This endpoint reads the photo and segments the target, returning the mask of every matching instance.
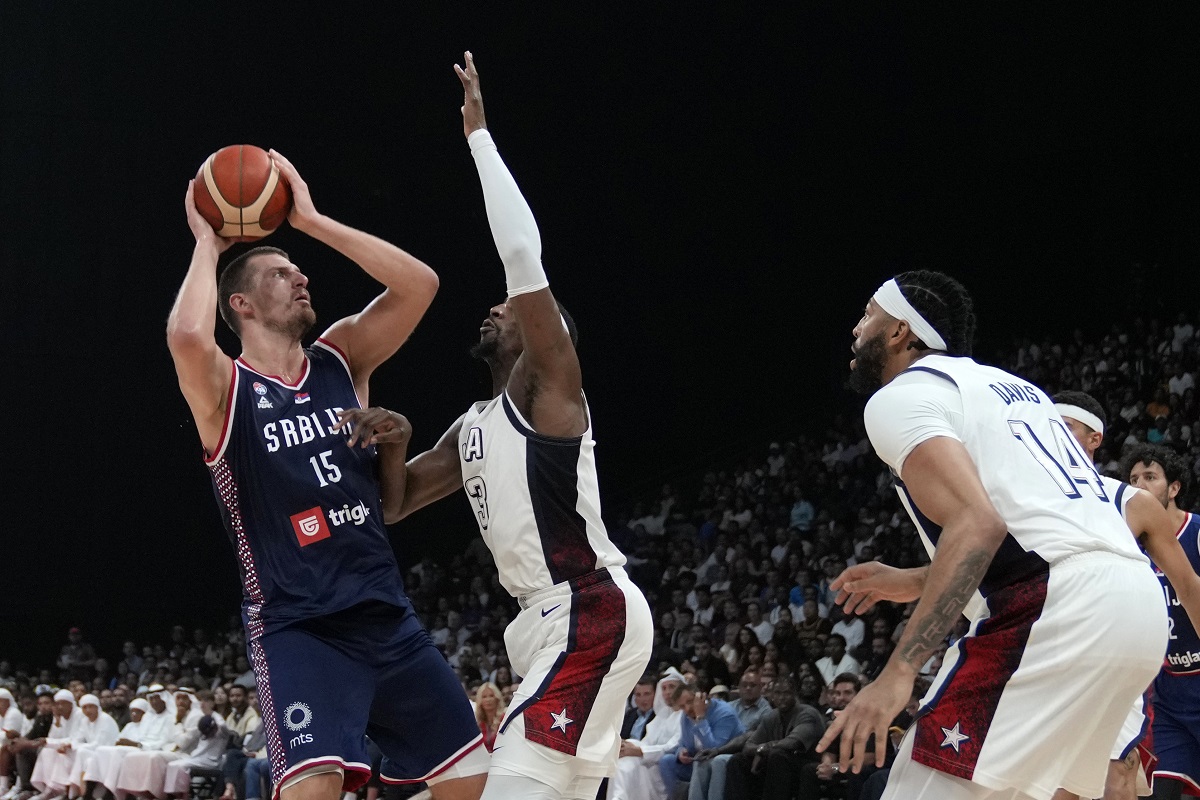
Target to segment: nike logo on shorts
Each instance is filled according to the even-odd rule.
[[[551,608],[541,611],[541,616],[544,618],[557,609],[562,606],[559,604]]]

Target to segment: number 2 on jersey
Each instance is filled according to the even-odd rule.
[[[465,492],[472,499],[481,530],[487,530],[490,519],[487,502],[487,491],[484,479],[480,476],[474,476],[464,483]]]
[[[1045,470],[1067,497],[1077,499],[1083,496],[1078,487],[1086,486],[1104,503],[1109,501],[1096,470],[1083,453],[1069,431],[1057,420],[1050,420],[1052,437],[1057,456],[1048,449],[1036,435],[1029,424],[1022,420],[1009,420],[1010,431],[1027,449],[1034,458]]]

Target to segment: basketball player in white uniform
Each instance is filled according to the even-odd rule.
[[[1171,583],[1193,622],[1200,622],[1200,577],[1194,571],[1176,535],[1177,527],[1170,514],[1151,493],[1107,476],[1100,476],[1106,492],[1125,519],[1130,531]],[[1146,734],[1145,696],[1138,696],[1112,749],[1103,800],[1132,800],[1138,796],[1150,796],[1154,757],[1149,748],[1140,746]],[[1091,462],[1103,441],[1106,423],[1103,407],[1087,393],[1066,390],[1053,396],[1055,407]],[[1054,800],[1074,800],[1077,796],[1060,789]]]
[[[821,752],[840,736],[840,769],[860,769],[868,736],[882,740],[892,719],[906,704],[916,675],[962,612],[972,621],[968,635],[951,647],[891,770],[884,799],[1051,798],[1058,787],[1092,798],[1103,792],[1109,751],[1131,706],[1156,674],[1167,641],[1167,616],[1158,584],[1096,474],[1044,392],[1021,379],[969,359],[974,323],[971,299],[960,283],[938,272],[904,272],[878,289],[856,327],[851,385],[871,396],[863,416],[875,451],[893,472],[897,489],[932,559],[929,567],[902,570],[875,563],[852,566],[833,582],[848,611],[881,600],[919,602],[886,668],[835,720],[817,747]]]
[[[487,362],[492,372],[494,399],[474,404],[431,450],[404,464],[405,422],[382,408],[344,414],[356,438],[381,445],[383,515],[389,523],[463,487],[473,507],[482,536],[494,556],[502,585],[521,602],[522,611],[505,632],[506,649],[515,672],[524,677],[497,735],[484,799],[594,800],[602,779],[615,771],[625,701],[649,662],[653,621],[644,597],[623,571],[625,558],[609,539],[601,517],[590,417],[583,392],[573,326],[552,295],[540,261],[540,237],[534,218],[486,129],[478,78],[469,52],[463,68],[455,67],[465,89],[464,128],[479,172],[488,218],[507,276],[508,301],[491,309],[473,354]]]

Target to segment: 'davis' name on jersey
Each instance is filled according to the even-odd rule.
[[[324,413],[331,424],[327,427],[323,424],[317,411],[290,419],[283,419],[265,424],[262,431],[267,444],[266,448],[268,452],[276,452],[282,448],[288,448],[328,437],[346,438],[346,434],[335,429],[338,422],[338,413],[342,411],[341,406],[324,409]]]

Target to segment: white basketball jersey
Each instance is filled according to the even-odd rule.
[[[949,414],[942,435],[954,434],[966,448],[994,507],[1008,526],[1008,532],[982,582],[979,593],[964,613],[973,618],[983,612],[982,600],[992,591],[1046,572],[1050,564],[1072,555],[1102,550],[1146,562],[1116,506],[1114,490],[1105,484],[1044,391],[1022,379],[965,357],[926,356],[872,396],[868,414],[876,429],[871,438],[889,433],[889,392],[902,409],[905,401],[896,399],[933,375],[956,385],[961,397],[962,414]],[[899,476],[895,486],[931,557],[942,530],[917,508]]]
[[[528,594],[576,578],[603,567],[625,565],[625,556],[610,542],[602,519],[591,426],[580,437],[562,438],[538,434],[525,421],[505,392],[489,402],[476,404],[465,414],[458,439],[464,488],[473,507],[482,537],[496,560],[500,583],[514,596]]]
[[[1120,513],[1124,519],[1128,520],[1127,515],[1127,505],[1130,499],[1135,495],[1138,490],[1129,484],[1108,476],[1101,475],[1100,479],[1108,496],[1113,500],[1114,506]]]

